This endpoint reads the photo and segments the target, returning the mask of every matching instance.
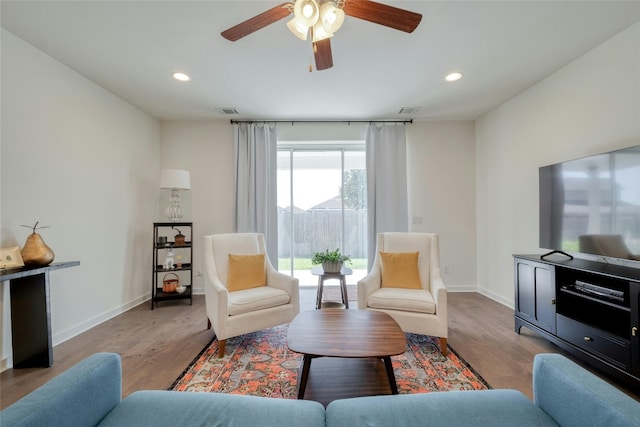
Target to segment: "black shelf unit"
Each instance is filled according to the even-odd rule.
[[[151,310],[161,301],[188,299],[192,306],[193,286],[193,272],[192,268],[193,252],[192,240],[193,236],[193,222],[154,222],[153,227],[153,255],[152,278],[152,287]],[[186,289],[183,293],[173,292],[163,292],[162,285],[163,279],[169,272],[178,275],[181,287],[185,285]],[[179,268],[175,262],[172,268],[164,268],[164,263],[165,257],[163,252],[171,249],[178,256],[186,257],[184,261]],[[178,230],[185,235],[185,240],[184,244],[175,244],[175,236]],[[159,238],[163,236],[168,238],[166,243],[160,243]]]
[[[514,255],[515,291],[515,331],[519,334],[521,326],[526,326],[560,347],[606,373],[634,387],[640,387],[640,269],[580,259],[569,259],[557,257],[543,258],[536,255]]]

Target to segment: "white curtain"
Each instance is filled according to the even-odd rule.
[[[277,267],[277,241],[278,237],[277,226],[277,143],[276,125],[272,123],[234,123],[235,207],[235,232],[255,232],[264,234],[267,254],[273,265]]]
[[[371,269],[375,256],[377,233],[384,232],[408,232],[408,216],[406,158],[406,140],[405,125],[401,123],[372,123],[367,126],[366,139],[366,156],[368,215],[367,221],[368,237],[368,260],[369,270]]]

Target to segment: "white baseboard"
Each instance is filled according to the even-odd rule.
[[[489,298],[511,309],[514,309],[514,303],[512,300],[508,300],[486,289],[482,288],[476,288],[476,292],[480,293],[480,294]]]
[[[52,337],[53,346],[58,345],[88,330],[129,310],[134,307],[150,300],[150,295],[146,295],[137,298],[116,308],[101,314],[73,327],[60,332],[53,336]]]
[[[475,285],[446,285],[447,291],[450,292],[477,292],[477,289]]]

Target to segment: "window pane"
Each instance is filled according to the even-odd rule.
[[[340,196],[341,178],[341,151],[312,151],[294,152],[293,163],[293,196],[295,204],[300,210],[294,217],[295,234],[299,237],[295,249],[296,257],[312,258],[313,253],[342,247],[342,200]]]
[[[278,152],[278,221],[279,233],[278,240],[279,254],[278,267],[280,271],[291,274],[300,279],[300,285],[315,285],[318,278],[310,274],[311,265],[310,261],[314,253],[339,248],[341,252],[352,257],[354,264],[346,264],[354,269],[354,275],[348,277],[348,283],[354,283],[366,274],[366,192],[365,159],[364,151],[344,151],[339,148],[315,149],[286,149]]]
[[[344,184],[341,193],[343,195],[345,208],[344,213],[345,218],[344,235],[344,253],[350,255],[352,262],[350,266],[354,272],[353,276],[348,279],[349,283],[356,282],[366,275],[367,263],[367,208],[366,185],[366,160],[364,151],[347,151],[344,156]]]

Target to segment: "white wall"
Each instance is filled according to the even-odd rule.
[[[22,246],[30,231],[20,225],[38,222],[51,227],[40,231],[45,241],[55,252],[57,261],[80,260],[80,266],[51,273],[51,312],[53,343],[57,344],[145,300],[150,295],[150,282],[152,223],[158,209],[159,151],[159,122],[6,31],[1,31],[1,100],[2,104],[1,155],[1,214],[2,224],[1,247]],[[4,366],[12,366],[8,282],[2,285],[1,355]]]
[[[548,164],[640,144],[640,23],[637,23],[478,120],[476,124],[476,147],[478,290],[483,293],[513,307],[513,253],[542,253],[538,246],[538,167]]]
[[[410,231],[423,232],[434,232],[439,234],[441,268],[443,272],[443,280],[450,291],[474,291],[476,286],[475,172],[475,124],[470,121],[444,122],[426,122],[415,122],[407,127],[408,185],[410,224]]]

